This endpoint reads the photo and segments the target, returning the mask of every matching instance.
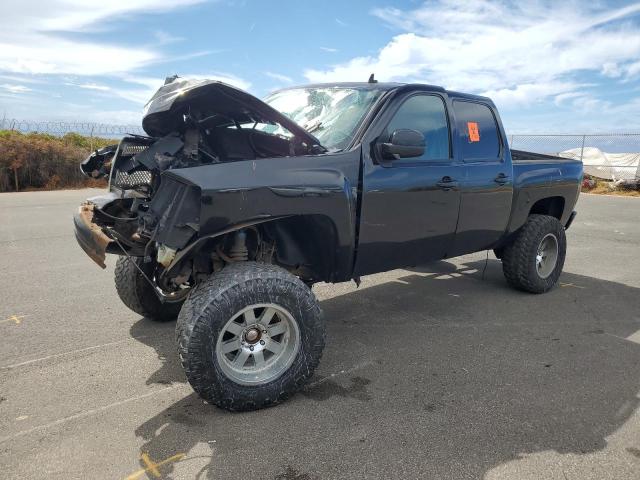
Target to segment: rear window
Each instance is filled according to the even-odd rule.
[[[472,102],[455,100],[453,104],[457,125],[459,140],[462,156],[464,160],[483,160],[490,161],[495,160],[500,157],[500,143],[497,125],[494,116],[489,107],[483,104]]]

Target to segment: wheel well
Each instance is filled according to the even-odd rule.
[[[563,197],[556,196],[554,197],[550,197],[538,200],[532,207],[529,214],[540,214],[552,216],[560,220],[564,210],[565,201]]]
[[[308,280],[321,281],[330,280],[334,267],[337,245],[337,232],[333,221],[325,215],[303,215],[290,217],[262,224],[260,228],[271,238],[275,241],[276,262],[299,276]]]

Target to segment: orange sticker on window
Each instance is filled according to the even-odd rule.
[[[469,141],[470,143],[479,142],[480,140],[480,135],[478,126],[477,122],[467,122],[468,133]]]

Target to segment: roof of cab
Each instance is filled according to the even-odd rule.
[[[395,89],[409,90],[413,89],[439,92],[444,93],[453,98],[459,98],[471,100],[479,100],[485,102],[493,103],[490,98],[483,96],[458,92],[444,89],[443,87],[428,84],[416,83],[377,82],[376,83],[362,82],[334,82],[332,83],[318,83],[294,86],[281,89],[280,91],[303,88],[353,88],[371,90],[380,90],[387,91]]]

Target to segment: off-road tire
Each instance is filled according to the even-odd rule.
[[[141,257],[130,257],[120,256],[116,262],[115,273],[115,280],[116,290],[122,302],[130,309],[136,313],[153,321],[162,322],[172,321],[176,319],[184,300],[173,302],[161,302],[153,288],[135,266],[134,261],[148,276],[152,275],[153,263],[145,263]]]
[[[320,360],[325,343],[326,331],[320,307],[312,291],[299,279],[278,266],[253,262],[242,262],[230,265],[198,284],[189,294],[177,320],[176,331],[179,356],[188,381],[199,396],[210,403],[231,411],[243,411],[254,410],[278,404],[303,387],[312,375]],[[240,311],[248,306],[258,304],[274,304],[286,309],[294,318],[299,330],[299,348],[289,367],[275,379],[257,385],[250,385],[238,383],[224,373],[215,350],[218,337],[227,322]]]
[[[529,216],[527,221],[510,244],[504,247],[502,254],[502,260],[503,272],[508,283],[517,289],[533,293],[544,293],[554,287],[558,280],[563,268],[566,252],[566,242],[565,229],[558,219],[551,216],[534,214]],[[552,234],[556,237],[558,249],[555,267],[548,277],[542,279],[536,268],[536,258],[538,246],[542,240],[548,234]]]

